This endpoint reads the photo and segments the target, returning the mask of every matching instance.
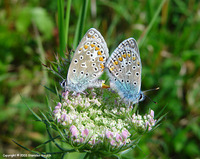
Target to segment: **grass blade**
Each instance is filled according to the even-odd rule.
[[[20,95],[22,100],[27,107],[32,113],[39,121],[43,122],[41,118],[27,105],[24,100],[22,96]]]
[[[138,42],[139,47],[140,49],[143,44],[147,36],[156,20],[159,15],[159,13],[160,13],[163,6],[166,1],[167,0],[162,0],[162,1],[159,6],[154,15],[150,23],[145,31],[141,36],[138,41]]]
[[[81,39],[83,31],[85,19],[89,2],[89,0],[83,0],[83,2],[80,14],[79,15],[78,21],[76,29],[74,41],[73,46],[73,48],[76,48],[78,45],[78,43]]]
[[[66,17],[65,22],[65,44],[69,43],[68,42],[68,38],[69,24],[70,16],[71,4],[71,0],[68,0],[67,3]]]
[[[63,0],[57,0],[58,14],[58,22],[59,38],[59,48],[60,48],[59,52],[60,56],[64,58],[66,56],[64,55],[65,49],[65,43],[66,45],[65,40],[65,36],[64,21],[64,9]]]

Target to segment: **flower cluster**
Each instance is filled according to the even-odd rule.
[[[75,96],[69,94],[69,92],[62,93],[63,101],[58,103],[53,112],[54,119],[57,123],[59,125],[66,130],[69,142],[73,144],[73,146],[78,146],[82,145],[86,146],[91,149],[91,148],[102,147],[106,148],[110,151],[112,149],[121,148],[127,146],[131,143],[134,138],[135,134],[131,134],[132,130],[136,133],[137,129],[141,129],[145,130],[146,129],[150,130],[155,124],[154,113],[151,109],[150,114],[143,116],[133,114],[132,116],[126,115],[126,118],[120,118],[121,114],[129,114],[131,109],[120,108],[118,109],[114,108],[111,110],[105,109],[108,107],[103,107],[99,99],[95,95],[90,98],[85,95],[81,95],[79,94]],[[133,125],[129,124],[132,123]]]
[[[155,127],[156,121],[155,119],[154,121],[154,111],[152,110],[150,110],[150,113],[143,116],[139,115],[136,115],[135,112],[132,116],[132,122],[133,124],[138,130],[143,131],[147,130],[149,131],[151,130],[154,125]]]

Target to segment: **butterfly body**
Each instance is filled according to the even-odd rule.
[[[141,71],[142,67],[138,47],[136,42],[134,38],[130,38],[128,39],[123,41],[114,51],[109,58],[106,63],[106,66],[108,70],[108,73],[110,77],[110,87],[116,89],[121,97],[126,101],[133,104],[137,103],[145,98],[141,90]]]
[[[90,87],[101,87],[104,82],[104,81],[98,79],[102,74],[104,70],[105,64],[106,61],[109,55],[107,45],[104,39],[100,33],[96,30],[97,29],[92,28],[87,31],[87,32],[82,39],[75,51],[74,55],[70,64],[68,72],[67,79],[62,82],[61,86],[65,89],[76,92],[82,92],[86,89]]]

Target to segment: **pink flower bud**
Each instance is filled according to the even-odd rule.
[[[109,140],[109,138],[113,138],[113,133],[110,131],[106,131],[106,136]]]
[[[78,128],[77,130],[76,126],[72,125],[70,128],[70,129],[72,136],[72,137],[76,137],[77,139],[78,133]]]
[[[128,139],[126,138],[130,135],[129,134],[128,130],[123,130],[121,135],[123,135],[121,136],[125,139]]]
[[[62,93],[62,97],[66,98],[67,100],[69,92],[70,91],[67,91]]]
[[[80,142],[83,143],[84,141],[83,137],[82,139],[81,137]]]
[[[62,104],[59,102],[58,101],[57,107],[56,105],[55,109],[61,109]]]
[[[112,146],[115,146],[115,140],[111,140],[110,143]]]
[[[67,104],[71,104],[71,102],[68,98],[66,101]]]
[[[148,131],[151,126],[149,122],[147,120],[145,123],[145,128],[149,127],[148,128]]]
[[[68,120],[67,119],[67,118],[66,114],[62,114],[61,116],[61,120],[64,121]]]
[[[154,118],[154,111],[152,109],[150,112],[150,116]]]
[[[116,137],[116,141],[118,142],[122,141],[122,138],[117,132]]]
[[[93,146],[95,143],[95,139],[93,139],[92,142]]]
[[[82,137],[87,137],[89,133],[89,130],[87,128],[83,130],[81,134],[82,134]]]
[[[59,113],[61,111],[57,109],[56,109],[52,112],[55,114]]]

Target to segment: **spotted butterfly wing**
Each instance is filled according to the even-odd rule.
[[[101,76],[103,72],[105,63],[109,55],[107,45],[103,37],[100,33],[100,32],[93,28],[90,28],[84,36],[76,49],[69,68],[67,78],[67,82],[65,82],[66,86],[65,87],[64,85],[65,89],[69,89],[71,91],[79,92],[83,92],[86,88],[91,87],[101,87],[103,81],[97,79]]]
[[[108,68],[108,72],[110,77],[110,87],[116,89],[121,97],[127,102],[134,104],[139,102],[139,101],[143,100],[143,94],[141,91],[141,71],[142,67],[141,63],[140,56],[137,44],[134,38],[130,38],[125,40],[121,43],[119,45],[114,51],[106,63],[106,67]]]

